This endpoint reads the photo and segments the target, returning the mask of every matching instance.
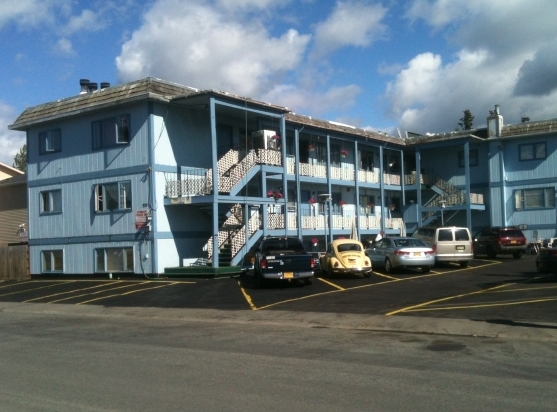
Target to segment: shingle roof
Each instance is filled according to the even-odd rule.
[[[557,132],[557,119],[553,119],[551,120],[542,121],[536,122],[529,122],[510,125],[503,126],[501,132],[501,137],[507,137],[525,135],[554,132]]]
[[[130,101],[147,99],[166,100],[178,95],[185,95],[197,93],[197,89],[187,87],[149,77],[144,79],[75,96],[27,108],[23,112],[9,128],[15,130],[22,130],[31,125],[53,120],[62,117],[72,116],[80,113],[107,107],[116,104],[120,104],[124,101]]]

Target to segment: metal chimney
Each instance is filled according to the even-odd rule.
[[[93,92],[97,90],[98,88],[98,84],[94,82],[90,82],[88,86],[88,90],[89,92]]]
[[[110,87],[110,83],[108,82],[101,82],[100,85],[100,89],[102,90],[106,88],[109,88]]]
[[[89,79],[80,79],[80,94],[84,94],[88,92],[89,90],[89,83],[90,83]]]

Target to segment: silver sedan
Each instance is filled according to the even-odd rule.
[[[380,267],[385,269],[385,272],[390,273],[397,268],[420,268],[423,273],[428,273],[435,262],[434,250],[418,239],[410,237],[385,237],[380,240],[373,246],[366,249],[365,253],[371,259],[374,269]]]

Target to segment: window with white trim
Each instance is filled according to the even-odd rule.
[[[39,151],[40,155],[58,152],[62,151],[61,150],[61,129],[54,129],[52,130],[44,131],[39,133]]]
[[[40,193],[40,210],[41,214],[54,213],[58,213],[62,212],[62,200],[61,189],[56,190],[44,191]]]
[[[63,273],[63,250],[44,250],[41,252],[42,256],[42,264],[41,273]]]
[[[92,135],[93,149],[100,149],[125,144],[129,144],[130,140],[130,134],[129,125],[130,115],[122,115],[111,118],[93,122],[92,125]]]
[[[104,248],[95,250],[95,261],[96,263],[95,272],[133,272],[134,265],[133,252],[133,247],[123,247],[121,248]]]
[[[548,188],[524,189],[514,191],[515,205],[515,209],[522,210],[548,208],[555,208],[555,187],[546,187]]]
[[[546,144],[545,142],[538,142],[540,143],[525,144],[519,145],[519,157],[520,161],[544,159],[547,157]]]
[[[131,185],[131,181],[126,181],[122,182],[118,182],[105,184],[99,184],[94,186],[95,194],[95,212],[106,212],[116,210],[122,210],[131,209],[132,205]]]

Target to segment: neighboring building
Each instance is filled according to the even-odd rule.
[[[26,175],[22,172],[10,166],[0,163],[0,221],[2,224],[0,227],[0,246],[4,246],[13,243],[18,243],[25,239],[20,237],[18,232],[23,229],[22,224],[27,228],[28,219],[27,216],[27,196]]]
[[[468,131],[457,134],[401,138],[295,114],[286,108],[215,90],[199,90],[152,78],[111,87],[102,83],[99,91],[82,81],[82,94],[26,109],[9,128],[27,132],[30,264],[31,274],[54,273],[80,274],[120,272],[160,274],[170,267],[186,266],[200,258],[208,260],[212,267],[241,264],[243,257],[263,234],[299,235],[310,247],[316,237],[321,251],[330,239],[349,235],[356,221],[359,236],[364,239],[384,230],[387,234],[404,233],[422,225],[459,222],[473,230],[491,224],[513,222],[514,214],[504,216],[490,209],[486,214],[484,202],[506,185],[490,178],[498,170],[493,141],[507,139],[501,118],[498,136],[480,136],[487,131]],[[550,142],[546,144],[547,154],[555,150]],[[555,206],[551,211],[555,225]],[[505,168],[512,164],[507,158]]]

